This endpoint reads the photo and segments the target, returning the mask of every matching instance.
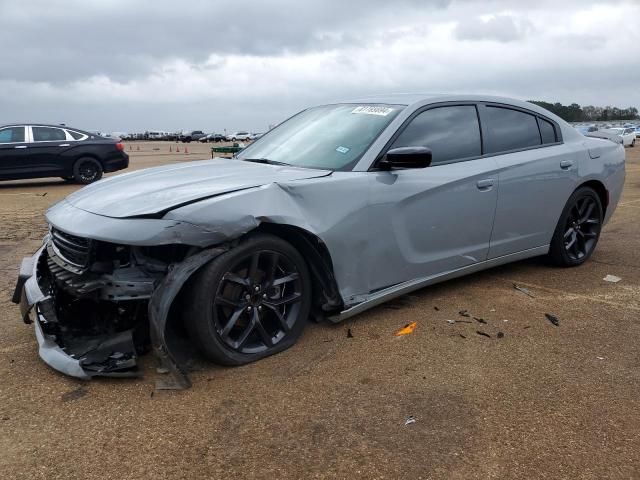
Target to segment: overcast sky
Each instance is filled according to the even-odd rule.
[[[306,106],[370,94],[400,92],[483,93],[587,105],[640,106],[640,0],[597,1],[581,0],[484,0],[310,0],[234,1],[32,0],[24,1],[0,0],[0,123],[27,121],[59,123],[106,131],[202,129],[209,131],[247,129],[260,132]]]

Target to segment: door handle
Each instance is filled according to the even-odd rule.
[[[67,143],[58,145],[60,147],[67,147],[71,145]]]
[[[481,190],[489,190],[494,184],[494,179],[490,178],[488,179],[478,180],[477,183],[477,188]]]
[[[25,149],[28,147],[25,145],[19,145],[21,146],[16,146],[13,148],[18,149]]]
[[[560,163],[560,167],[565,170],[571,168],[569,167],[573,166],[573,161],[569,160],[562,160]]]

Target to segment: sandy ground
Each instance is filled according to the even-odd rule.
[[[279,355],[242,368],[208,366],[192,375],[194,386],[189,391],[154,392],[154,362],[145,358],[145,378],[133,380],[96,380],[85,383],[57,374],[39,360],[32,327],[20,323],[18,308],[9,302],[20,258],[35,251],[44,232],[43,213],[48,206],[78,188],[57,180],[0,183],[0,448],[0,476],[15,479],[232,478],[448,478],[562,479],[640,478],[640,248],[640,148],[627,149],[628,169],[625,194],[592,259],[579,269],[555,269],[537,260],[516,263],[422,290],[339,325],[312,324],[295,347]],[[208,145],[189,144],[189,154],[168,154],[169,143],[134,143],[131,169],[208,157]],[[488,322],[447,324],[447,319],[462,320],[457,311],[464,309]],[[414,334],[398,338],[392,333],[411,320],[419,323]],[[514,281],[530,290],[534,299],[512,288]],[[602,280],[607,273],[623,277],[617,285]],[[544,313],[552,313],[561,320],[558,328],[545,319]],[[415,416],[415,423],[404,426],[408,416]]]

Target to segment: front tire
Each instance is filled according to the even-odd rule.
[[[84,184],[89,184],[99,180],[103,174],[103,168],[99,161],[93,158],[85,157],[76,161],[73,169],[74,175],[74,179],[77,183]]]
[[[260,234],[249,238],[212,261],[196,274],[191,284],[185,321],[192,340],[206,357],[216,363],[231,366],[243,365],[280,352],[292,346],[302,334],[310,312],[312,293],[312,283],[306,263],[298,251],[285,241],[273,235]]]
[[[574,192],[569,199],[560,217],[551,242],[549,256],[556,265],[564,267],[571,267],[581,265],[591,256],[598,242],[603,222],[603,211],[602,204],[598,195],[594,190],[588,187],[581,187]]]

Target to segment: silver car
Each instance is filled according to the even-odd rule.
[[[546,255],[557,265],[568,267],[582,265],[594,251],[603,225],[611,218],[623,189],[625,158],[623,146],[608,140],[585,137],[557,116],[528,102],[485,96],[397,96],[369,98],[309,108],[282,123],[231,159],[216,159],[153,168],[112,177],[77,191],[48,210],[49,234],[33,257],[24,259],[14,297],[27,323],[33,318],[41,356],[53,368],[76,377],[137,375],[137,356],[150,344],[163,366],[162,388],[180,388],[190,385],[183,368],[184,335],[208,358],[223,365],[241,365],[287,349],[299,338],[309,317],[341,321],[397,296],[451,278],[530,257]]]

